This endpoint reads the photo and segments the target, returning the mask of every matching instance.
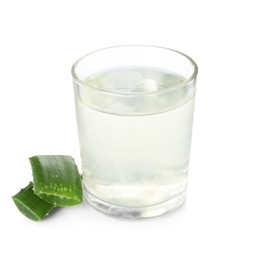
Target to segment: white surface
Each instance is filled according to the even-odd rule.
[[[260,188],[259,154],[260,140],[259,113],[260,109],[259,64],[260,53],[258,1],[201,1],[140,1],[46,1],[0,1],[0,69],[1,73],[0,80],[1,93],[0,98],[1,133],[0,148],[1,157],[0,222],[0,259],[181,259],[259,259],[260,214],[259,210]],[[124,221],[105,216],[86,205],[63,209],[44,221],[37,223],[28,220],[17,211],[10,197],[31,180],[30,166],[27,157],[37,154],[69,154],[74,156],[79,164],[79,157],[70,68],[75,59],[88,52],[99,48],[119,44],[148,44],[165,46],[187,53],[198,63],[199,69],[187,203],[180,210],[166,217],[144,221]]]

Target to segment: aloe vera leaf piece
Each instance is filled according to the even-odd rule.
[[[42,219],[49,214],[49,213],[55,206],[48,203],[40,198],[36,195],[34,193],[33,188],[33,184],[31,181],[28,186],[27,186],[15,195],[12,198],[15,204],[21,213],[31,220],[38,221]]]
[[[34,184],[34,190],[35,194],[44,200],[56,206],[70,206],[82,203],[83,199],[82,186],[80,175],[74,160],[71,156],[63,155],[37,155],[39,156],[34,156],[29,159],[32,167]]]

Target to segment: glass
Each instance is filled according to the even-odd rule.
[[[182,53],[162,47],[132,45],[134,46],[119,46],[107,48],[90,53],[76,61],[72,68],[79,139],[85,197],[88,202],[97,209],[105,213],[120,217],[131,218],[142,218],[158,216],[178,207],[184,202],[186,190],[193,117],[196,78],[198,69],[194,61]]]

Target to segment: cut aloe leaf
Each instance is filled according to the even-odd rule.
[[[40,198],[34,194],[32,181],[31,183],[15,195],[12,198],[15,204],[21,213],[31,220],[38,221],[44,218],[55,206],[48,203]]]
[[[34,184],[34,190],[35,194],[47,202],[57,206],[70,206],[74,205],[79,204],[83,201],[82,188],[81,178],[74,160],[71,156],[63,155],[42,155],[29,158],[32,167]]]

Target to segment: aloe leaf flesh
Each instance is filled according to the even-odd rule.
[[[81,178],[74,160],[71,156],[65,155],[40,155],[29,158],[32,168],[33,174],[34,190],[35,194],[47,202],[56,206],[71,206],[82,203],[83,197]]]
[[[40,198],[36,195],[34,194],[32,181],[30,182],[28,186],[27,186],[15,195],[12,198],[19,211],[28,218],[32,220],[37,221],[41,220],[46,216],[49,214],[49,213],[55,206],[48,203]]]

